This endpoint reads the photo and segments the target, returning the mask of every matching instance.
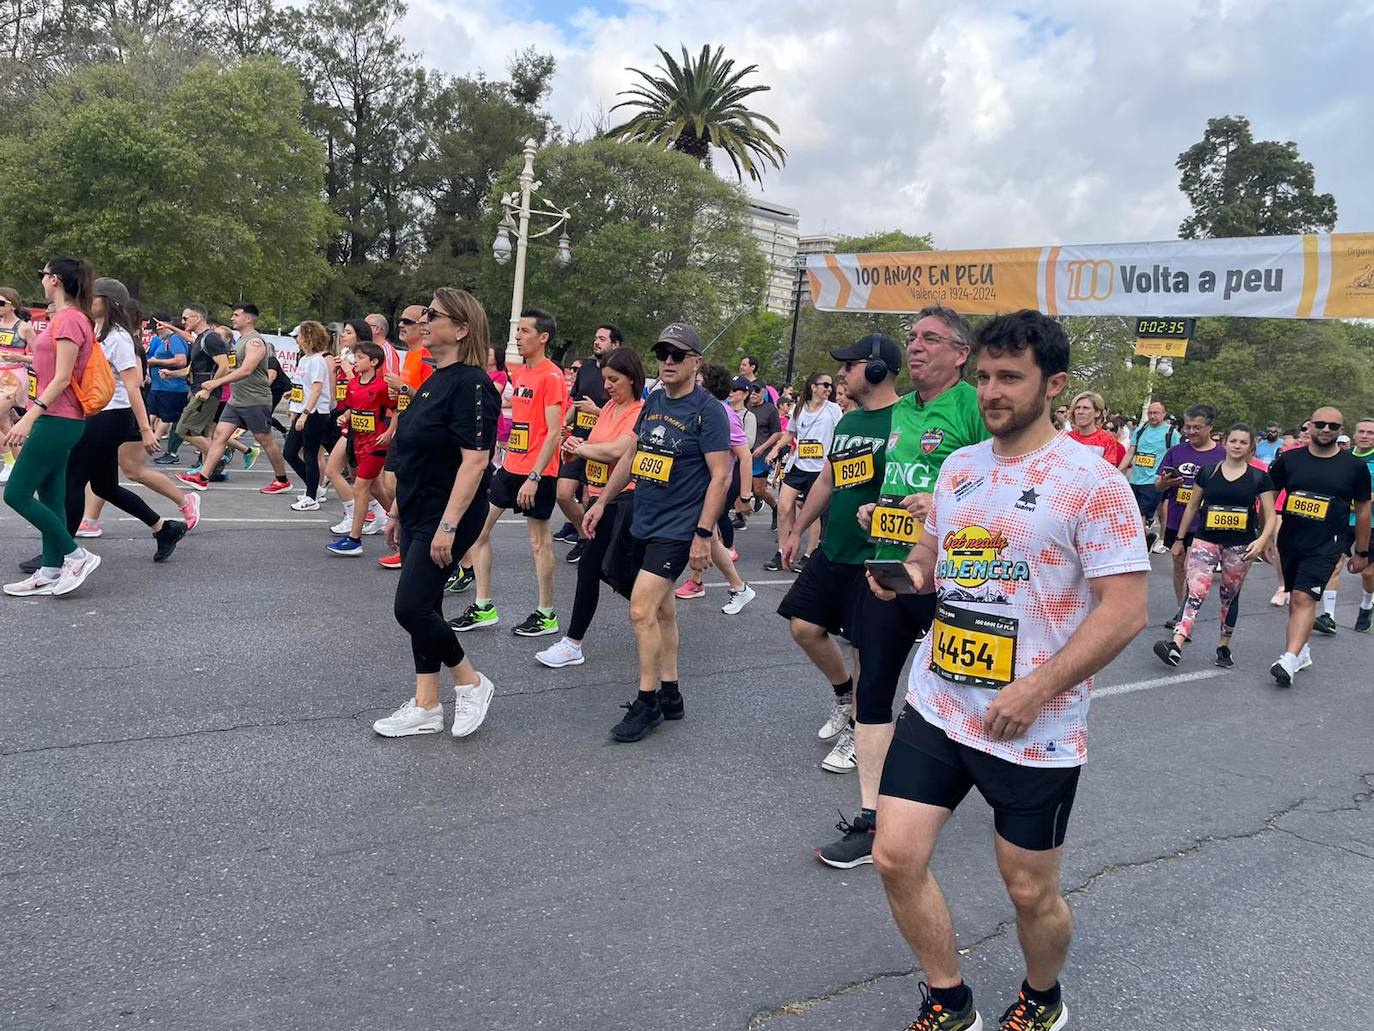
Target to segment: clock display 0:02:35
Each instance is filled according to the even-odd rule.
[[[1195,320],[1186,318],[1147,318],[1137,318],[1136,337],[1156,338],[1188,339],[1192,337]]]

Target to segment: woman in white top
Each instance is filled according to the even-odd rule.
[[[330,436],[333,380],[327,356],[330,342],[326,328],[318,321],[304,321],[296,332],[300,354],[292,379],[289,407],[291,415],[290,426],[283,449],[286,460],[305,484],[304,494],[290,507],[296,511],[313,511],[319,509],[320,457]]]
[[[764,565],[765,570],[776,571],[782,569],[780,545],[790,533],[795,521],[797,511],[824,466],[836,426],[844,413],[840,406],[829,399],[834,391],[834,376],[816,371],[809,376],[803,389],[801,402],[795,407],[787,429],[767,457],[771,464],[781,452],[791,447],[791,452],[779,497],[778,547],[773,558]],[[811,528],[804,556],[808,556],[819,544],[821,524],[818,519]]]
[[[160,449],[149,422],[142,392],[143,371],[133,337],[138,325],[127,288],[117,280],[102,277],[95,280],[92,307],[97,339],[114,375],[116,390],[103,411],[86,418],[84,433],[68,457],[66,492],[67,529],[75,535],[82,522],[86,483],[97,497],[109,502],[148,525],[157,544],[154,561],[166,561],[180,540],[199,519],[199,496],[181,493],[162,473],[146,468],[143,457]],[[184,518],[176,520],[163,519],[141,498],[119,484],[122,464],[133,478],[175,502]],[[81,536],[99,535],[89,531]]]

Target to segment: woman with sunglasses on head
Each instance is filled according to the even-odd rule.
[[[397,737],[440,732],[444,727],[438,676],[441,665],[449,669],[457,689],[452,735],[461,738],[474,732],[484,720],[494,692],[492,682],[474,668],[443,614],[444,587],[457,568],[459,557],[473,546],[486,520],[500,397],[485,370],[489,335],[488,320],[479,301],[464,290],[441,287],[422,316],[423,336],[435,363],[434,372],[412,398],[391,442],[390,457],[397,488],[386,532],[387,542],[400,549],[402,560],[393,608],[398,623],[410,634],[416,675],[414,697],[373,727],[380,736]]]
[[[830,398],[834,391],[834,378],[829,374],[815,372],[807,379],[787,430],[768,456],[770,463],[781,453],[791,448],[779,500],[778,546],[774,556],[762,567],[769,572],[782,570],[781,549],[795,523],[798,507],[802,504],[825,464],[835,428],[845,411]],[[819,544],[821,524],[818,519],[812,526],[800,561],[804,562]]]
[[[54,310],[46,328],[34,338],[28,410],[5,438],[6,446],[23,448],[3,492],[7,505],[42,533],[43,549],[40,567],[24,580],[4,586],[4,592],[12,596],[63,595],[77,589],[100,563],[99,557],[79,546],[66,527],[66,471],[68,456],[85,429],[85,412],[73,386],[73,378],[83,376],[96,344],[90,314],[93,291],[93,272],[88,260],[64,257],[51,259],[41,271],[42,287]]]

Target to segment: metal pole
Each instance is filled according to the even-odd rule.
[[[794,309],[788,355],[787,369],[784,385],[791,385],[794,373],[795,356],[802,288],[805,274],[805,267],[797,269],[797,279],[794,294]]]
[[[530,216],[532,185],[534,181],[533,165],[536,143],[534,139],[530,138],[525,141],[524,152],[524,165],[519,178],[521,192],[516,244],[516,257],[512,298],[512,305],[506,354],[507,366],[523,364],[516,343],[516,333],[523,304],[524,285]]]

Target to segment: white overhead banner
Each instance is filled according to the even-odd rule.
[[[1033,307],[1050,315],[1231,316],[1279,318],[1374,318],[1374,233],[1241,238],[984,250],[809,255],[806,271],[815,307],[829,311],[912,312],[939,303],[965,314],[992,314]]]

